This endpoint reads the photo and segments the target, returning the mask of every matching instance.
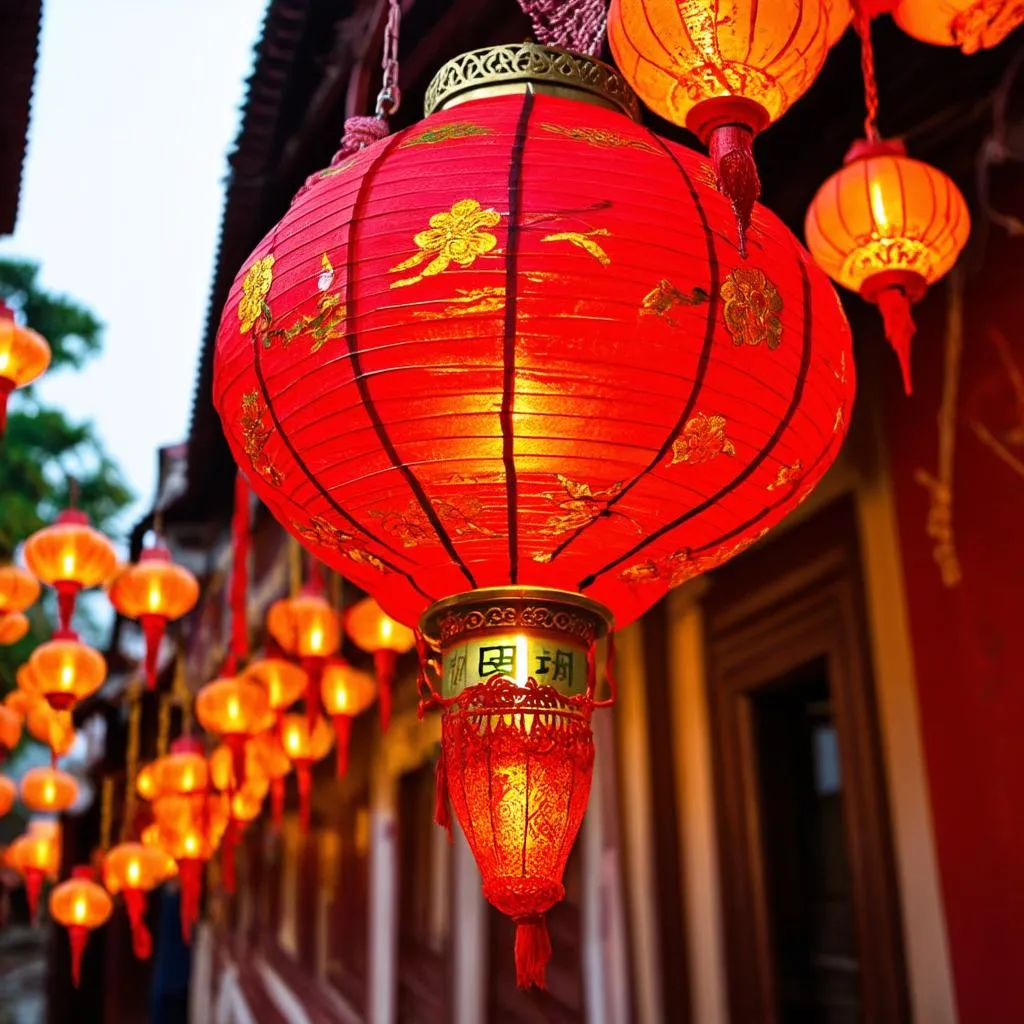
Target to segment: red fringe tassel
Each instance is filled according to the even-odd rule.
[[[525,989],[534,987],[546,989],[546,968],[552,953],[552,947],[545,919],[541,914],[516,919],[515,962],[518,988]]]
[[[451,818],[447,779],[446,760],[445,752],[443,746],[435,766],[435,802],[434,823],[446,830],[450,840],[451,836]]]
[[[911,360],[911,343],[917,329],[911,311],[911,303],[904,290],[898,287],[889,287],[880,291],[874,299],[882,315],[887,339],[897,355],[900,364],[906,396],[912,395]]]

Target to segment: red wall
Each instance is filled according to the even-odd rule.
[[[932,553],[937,542],[926,534],[930,503],[928,490],[916,479],[921,470],[937,474],[939,434],[936,423],[944,377],[947,288],[937,285],[921,312],[914,348],[915,392],[911,399],[892,394],[887,422],[932,807],[957,997],[962,1024],[982,1024],[1024,1021],[1024,393],[1018,395],[993,333],[999,332],[1024,383],[1024,241],[1011,242],[993,232],[986,247],[983,270],[967,275],[962,362],[956,411],[954,471],[952,485],[953,537],[962,576],[957,586],[945,586]],[[1018,467],[1014,468],[979,437],[979,428],[988,431]],[[885,364],[894,384],[899,376],[894,358]]]

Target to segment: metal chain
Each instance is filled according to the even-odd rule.
[[[877,142],[880,138],[877,124],[879,104],[871,32],[871,14],[866,0],[854,0],[857,31],[861,41],[861,67],[864,84],[866,116],[864,123],[865,136],[868,142]]]
[[[398,55],[401,14],[400,0],[389,0],[389,7],[387,23],[385,28],[382,67],[382,87],[378,95],[375,113],[378,118],[385,119],[397,113],[400,107],[401,93],[399,86],[399,68]]]

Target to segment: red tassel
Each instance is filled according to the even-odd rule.
[[[336,778],[343,778],[347,773],[349,761],[349,748],[352,720],[351,716],[343,714],[333,715],[333,721],[336,739]]]
[[[917,329],[911,311],[911,303],[905,291],[898,286],[881,289],[873,298],[882,315],[887,339],[897,355],[901,368],[906,396],[912,395],[911,362],[911,343]]]
[[[374,652],[375,669],[378,683],[380,723],[383,732],[387,732],[390,724],[392,709],[392,688],[397,666],[397,653],[387,649],[381,649]]]
[[[166,620],[163,616],[155,615],[145,615],[140,617],[140,624],[142,628],[146,644],[145,669],[147,681],[147,688],[151,690],[155,689],[157,684],[158,662],[160,647],[166,630]]]
[[[68,929],[71,952],[71,968],[73,985],[77,989],[80,985],[81,963],[89,936],[90,931],[87,927],[80,925],[70,925]]]
[[[446,756],[443,745],[435,766],[435,800],[434,823],[446,830],[451,840],[451,819],[446,766]]]
[[[522,989],[534,987],[546,990],[546,968],[553,952],[545,920],[541,914],[516,919],[515,958],[517,986]]]
[[[235,793],[244,786],[246,779],[246,749],[247,737],[243,734],[230,734],[223,737],[231,755],[232,773],[232,785],[228,787],[230,792]]]
[[[757,169],[752,152],[753,131],[743,124],[725,124],[713,129],[710,135],[709,150],[719,189],[730,201],[737,223],[740,256],[746,257],[746,234],[750,224],[754,205],[760,195],[761,187]]]
[[[221,851],[222,857],[222,881],[224,890],[230,895],[235,895],[237,888],[236,863],[236,846],[237,842],[236,825],[235,821],[229,821],[223,838]]]
[[[58,581],[54,585],[57,594],[60,628],[63,632],[71,630],[71,624],[76,603],[77,594],[80,588],[77,583],[66,581]]]
[[[187,944],[191,943],[193,927],[198,922],[202,884],[203,862],[197,859],[184,857],[179,863],[180,903],[180,915],[183,941]]]
[[[282,823],[283,819],[285,796],[285,779],[281,777],[271,779],[271,792],[272,818],[274,827],[279,829]]]
[[[8,378],[0,377],[0,439],[5,432],[7,423],[8,403],[9,397],[15,387],[14,382]]]
[[[325,659],[319,656],[311,656],[302,659],[302,667],[306,671],[308,679],[305,701],[309,733],[312,737],[320,707],[320,692],[323,669]]]
[[[311,777],[310,768],[307,763],[301,762],[296,765],[299,796],[300,822],[301,831],[304,835],[308,834],[310,827]]]
[[[140,960],[148,960],[152,953],[152,936],[146,924],[145,919],[147,900],[145,892],[141,890],[128,888],[122,891],[123,896],[131,927],[133,954]]]
[[[43,872],[33,868],[27,868],[24,879],[30,916],[30,922],[35,923],[44,880]]]

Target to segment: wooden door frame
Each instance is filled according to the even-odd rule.
[[[810,661],[826,660],[844,783],[844,822],[849,854],[861,980],[862,1020],[899,1024],[910,1019],[896,874],[862,583],[855,511],[847,497],[715,573],[704,601],[709,713],[720,858],[726,970],[731,1019],[739,1024],[776,1021],[775,961],[767,903],[753,727],[752,695]]]

